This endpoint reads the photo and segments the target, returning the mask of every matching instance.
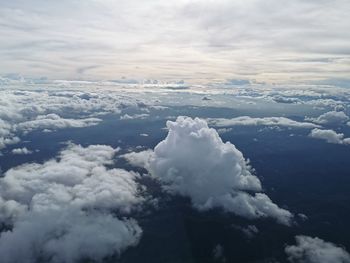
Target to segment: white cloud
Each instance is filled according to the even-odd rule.
[[[42,88],[37,90],[23,84],[17,89],[12,89],[8,87],[0,90],[0,149],[4,149],[7,145],[17,143],[21,140],[18,136],[34,130],[49,131],[67,128],[80,128],[99,124],[101,120],[98,116],[110,113],[120,113],[122,109],[129,107],[137,109],[147,109],[148,105],[141,100],[126,95],[119,92],[111,92],[103,90],[98,92],[94,92],[94,88],[90,87],[88,83],[78,84],[72,89],[66,87],[62,90],[57,90],[62,83],[57,83],[49,82],[48,87]],[[79,89],[83,87],[84,91]],[[68,115],[73,117],[64,117]]]
[[[14,126],[14,129],[18,131],[29,132],[35,130],[41,129],[42,130],[47,129],[56,130],[54,129],[73,128],[79,128],[97,125],[97,124],[103,120],[96,118],[74,119],[69,119],[63,118],[56,114],[52,114],[42,115],[37,116],[35,120],[28,121],[22,122],[19,124]]]
[[[140,119],[144,119],[150,116],[148,115],[150,114],[136,114],[132,115],[126,114],[124,115],[123,115],[119,118],[122,120]]]
[[[207,123],[203,120],[179,116],[175,122],[167,121],[167,127],[169,131],[167,137],[156,146],[153,154],[149,151],[126,155],[127,159],[133,163],[144,164],[151,174],[161,182],[164,190],[170,193],[189,197],[194,207],[203,211],[218,207],[230,212],[252,219],[262,217],[271,217],[284,224],[290,224],[292,216],[290,212],[280,208],[270,200],[266,194],[260,193],[250,194],[245,191],[260,192],[262,188],[259,179],[253,175],[250,167],[239,150],[229,142],[223,143],[217,132],[213,129],[208,128]]]
[[[16,148],[11,151],[13,153],[11,154],[24,155],[31,154],[32,152],[33,151],[26,149],[28,148],[24,147],[22,148]]]
[[[349,117],[342,111],[330,111],[323,114],[316,118],[306,118],[306,120],[314,122],[319,124],[328,125],[339,125],[344,123],[348,121],[349,119]]]
[[[5,121],[0,118],[0,150],[6,147],[7,145],[19,143],[20,139],[12,133],[12,128],[11,124]],[[1,113],[1,107],[0,109],[0,115]]]
[[[306,236],[296,236],[296,245],[291,245],[286,247],[285,250],[286,253],[290,262],[299,263],[350,263],[350,254],[343,248],[332,243],[328,242],[316,237],[314,238]]]
[[[247,116],[240,116],[242,117],[231,118],[233,119],[219,118],[214,118],[208,119],[209,124],[213,125],[217,127],[242,126],[275,126],[295,128],[315,128],[320,126],[318,125],[307,122],[300,122],[292,120],[288,118],[282,117],[273,117],[255,118]]]
[[[138,152],[132,152],[122,155],[123,159],[124,158],[131,164],[138,167],[147,167],[150,161],[151,156],[153,155],[153,151],[149,149],[144,151]]]
[[[74,262],[82,258],[89,258],[99,261],[107,256],[124,251],[127,247],[138,244],[142,231],[135,220],[123,218],[141,206],[144,199],[141,195],[141,188],[136,182],[138,174],[119,169],[107,169],[106,165],[113,164],[113,157],[117,149],[102,145],[92,145],[85,148],[78,145],[71,144],[61,152],[57,159],[53,159],[40,164],[35,163],[22,165],[8,170],[0,180],[0,221],[13,226],[12,230],[1,233],[0,240],[0,253],[2,257],[2,262],[35,262],[40,258],[45,261],[56,262]]]
[[[309,137],[325,140],[329,143],[338,144],[350,144],[350,138],[344,138],[344,134],[342,133],[338,133],[333,130],[328,129],[326,130],[316,128],[314,129],[313,129],[309,135]]]

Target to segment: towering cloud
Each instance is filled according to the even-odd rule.
[[[131,211],[137,209],[143,200],[140,194],[139,187],[135,180],[138,174],[119,169],[107,169],[106,165],[112,164],[116,150],[108,146],[100,145],[93,145],[85,148],[72,144],[62,151],[58,158],[47,161],[42,164],[27,164],[13,168],[6,172],[0,180],[0,217],[1,223],[11,226],[11,230],[1,233],[0,240],[0,246],[1,262],[7,263],[16,262],[36,262],[40,260],[47,262],[74,262],[83,258],[88,258],[99,261],[105,257],[116,253],[120,253],[128,247],[137,244],[141,236],[142,231],[135,220],[128,218]]]
[[[328,242],[316,237],[314,238],[306,236],[296,236],[296,245],[287,246],[285,249],[287,255],[290,262],[299,263],[350,263],[350,254],[344,249],[332,243]]]
[[[169,131],[167,137],[156,146],[153,153],[147,152],[138,155],[130,154],[126,156],[131,162],[138,164],[145,164],[150,173],[161,182],[165,191],[190,198],[194,207],[200,210],[208,210],[217,207],[247,218],[271,217],[284,224],[289,225],[292,217],[290,212],[280,208],[270,200],[266,194],[260,193],[262,189],[259,179],[252,174],[252,170],[239,150],[229,142],[224,143],[214,129],[209,128],[205,121],[197,118],[193,119],[186,117],[178,117],[175,122],[167,121],[167,127]],[[252,195],[247,191],[256,193]]]

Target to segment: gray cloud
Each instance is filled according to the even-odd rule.
[[[295,236],[296,241],[296,245],[288,245],[285,249],[289,261],[295,263],[343,263],[350,263],[350,255],[345,249],[330,242],[327,242],[319,238],[315,237],[303,236]]]
[[[277,0],[225,1],[147,1],[147,4],[139,1],[96,1],[90,0],[82,2],[62,1],[55,3],[35,0],[31,5],[20,0],[3,3],[0,9],[0,34],[8,36],[0,43],[0,57],[3,62],[0,73],[21,72],[32,75],[46,75],[52,78],[67,78],[108,79],[115,78],[115,74],[132,78],[177,79],[191,79],[198,82],[216,79],[254,79],[271,82],[297,82],[309,80],[316,81],[324,79],[346,79],[348,75],[349,48],[350,36],[347,29],[349,2],[345,0],[325,1],[304,1],[300,0],[284,3]],[[84,71],[92,65],[102,65],[91,71]]]

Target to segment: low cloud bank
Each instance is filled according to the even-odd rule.
[[[156,178],[161,182],[163,189],[171,194],[176,194],[190,198],[193,205],[196,209],[203,211],[217,207],[244,217],[251,219],[263,217],[271,217],[283,224],[289,225],[293,215],[288,211],[278,207],[266,194],[261,193],[262,189],[260,181],[252,172],[251,168],[239,150],[229,142],[224,143],[215,129],[210,129],[205,121],[197,118],[193,119],[186,117],[178,117],[175,122],[167,121],[167,127],[169,131],[167,137],[156,146],[153,152],[149,150],[139,153],[131,153],[123,156],[133,164],[145,167]]]
[[[114,155],[117,150],[105,145],[93,145],[85,148],[78,145],[71,144],[61,152],[58,158],[47,161],[42,164],[35,163],[22,165],[8,170],[0,180],[0,223],[10,226],[10,230],[0,233],[0,246],[1,262],[7,263],[18,262],[74,262],[86,257],[99,262],[105,257],[120,253],[130,246],[136,245],[141,237],[142,231],[135,220],[129,218],[131,212],[138,209],[144,200],[141,194],[141,190],[136,181],[138,174],[119,169],[107,169],[106,165],[112,164]]]
[[[286,247],[285,250],[289,261],[295,263],[350,263],[350,254],[343,248],[332,243],[328,242],[316,237],[314,238],[307,236],[296,236],[296,245],[291,245]]]

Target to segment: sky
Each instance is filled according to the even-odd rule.
[[[206,0],[179,0],[175,1],[163,0],[140,1],[136,0],[63,0],[59,1],[47,0],[0,0],[0,75],[17,74],[30,77],[73,80],[156,79],[164,81],[176,81],[183,80],[189,83],[205,83],[232,79],[245,80],[257,83],[330,83],[349,82],[350,60],[350,1],[346,0]]]

